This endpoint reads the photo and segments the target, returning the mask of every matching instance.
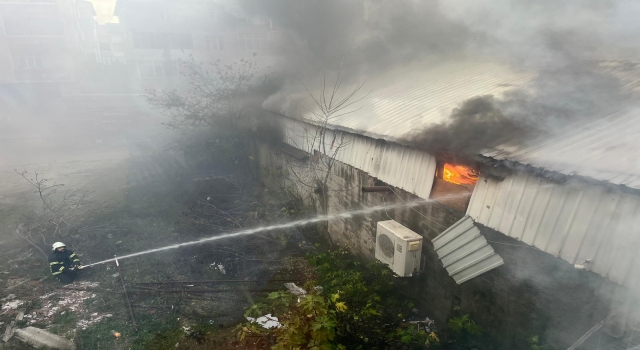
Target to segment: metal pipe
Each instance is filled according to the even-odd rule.
[[[54,286],[53,289],[60,290],[79,291],[84,291],[94,293],[111,293],[112,291],[108,289],[93,289],[74,287],[62,287]]]
[[[290,282],[303,281],[300,279],[291,278],[293,279],[272,279],[266,280],[268,279],[260,280],[216,280],[194,281],[174,281],[152,282],[139,282],[135,284],[139,285],[145,285],[168,284],[203,284],[226,283],[240,283],[263,282]]]
[[[192,290],[184,289],[165,289],[167,290],[159,289],[142,289],[138,290],[131,290],[130,293],[152,293],[150,292],[157,293],[219,293],[234,292],[238,291],[237,289],[227,290],[219,290],[197,289]],[[266,292],[279,291],[283,289],[249,289],[245,291],[254,292]]]
[[[361,187],[362,192],[391,192],[391,188],[388,186],[365,186]]]
[[[573,350],[577,349],[581,345],[590,337],[601,328],[609,321],[615,317],[616,315],[617,314],[613,313],[606,318],[595,325],[581,337],[573,344],[566,350]]]
[[[119,277],[120,280],[124,291],[125,299],[127,304],[134,329],[137,333],[138,330],[137,324],[136,322],[128,295],[125,285],[124,279],[119,265],[119,261],[118,261],[116,256],[114,254],[114,257]]]

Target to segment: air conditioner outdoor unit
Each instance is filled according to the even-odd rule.
[[[422,245],[423,237],[404,226],[393,220],[386,221],[378,221],[377,226],[375,256],[378,260],[388,265],[395,273],[401,277],[409,277],[420,272],[420,268]]]

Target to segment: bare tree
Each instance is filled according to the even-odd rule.
[[[311,125],[305,127],[303,139],[307,145],[295,145],[299,148],[308,150],[312,153],[309,164],[304,165],[289,163],[288,169],[291,173],[297,185],[313,189],[314,192],[320,195],[321,207],[324,212],[328,213],[328,195],[330,191],[328,184],[332,170],[337,160],[338,155],[349,143],[345,138],[346,134],[332,129],[331,124],[341,117],[359,110],[362,106],[356,107],[368,94],[358,97],[358,95],[364,86],[364,82],[357,85],[344,94],[341,91],[343,82],[340,70],[332,85],[327,86],[327,78],[323,78],[320,92],[314,95],[308,87],[303,83],[307,93],[314,102],[315,109],[309,111],[307,116]]]
[[[251,89],[259,83],[259,71],[255,62],[250,59],[241,59],[225,66],[219,62],[210,63],[198,62],[191,56],[189,60],[179,62],[180,73],[186,79],[186,86],[165,90],[150,90],[147,100],[150,104],[169,116],[171,120],[165,125],[177,129],[197,129],[205,127],[220,129],[235,130],[242,122],[246,114],[248,103],[251,97]],[[268,76],[262,76],[262,81],[266,80]]]
[[[58,191],[65,185],[56,183],[48,184],[48,179],[41,177],[36,170],[32,176],[26,171],[19,172],[14,170],[35,188],[43,209],[34,216],[23,217],[18,224],[16,230],[16,235],[30,244],[42,253],[46,259],[47,255],[36,241],[43,245],[50,244],[54,240],[60,240],[82,230],[89,216],[100,210],[97,204],[90,199],[91,191],[77,190]]]

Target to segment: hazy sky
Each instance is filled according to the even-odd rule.
[[[94,5],[97,15],[96,20],[101,24],[112,22],[117,22],[117,19],[112,16],[113,12],[116,2],[116,0],[90,0]]]

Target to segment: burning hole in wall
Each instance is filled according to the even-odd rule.
[[[471,166],[448,161],[438,162],[438,164],[435,177],[430,197],[447,206],[461,212],[465,212],[474,188],[478,180],[479,172],[476,167]]]
[[[470,167],[463,165],[459,165],[447,163],[444,163],[442,170],[442,179],[448,182],[459,185],[475,185],[477,182],[479,176],[478,171]]]

